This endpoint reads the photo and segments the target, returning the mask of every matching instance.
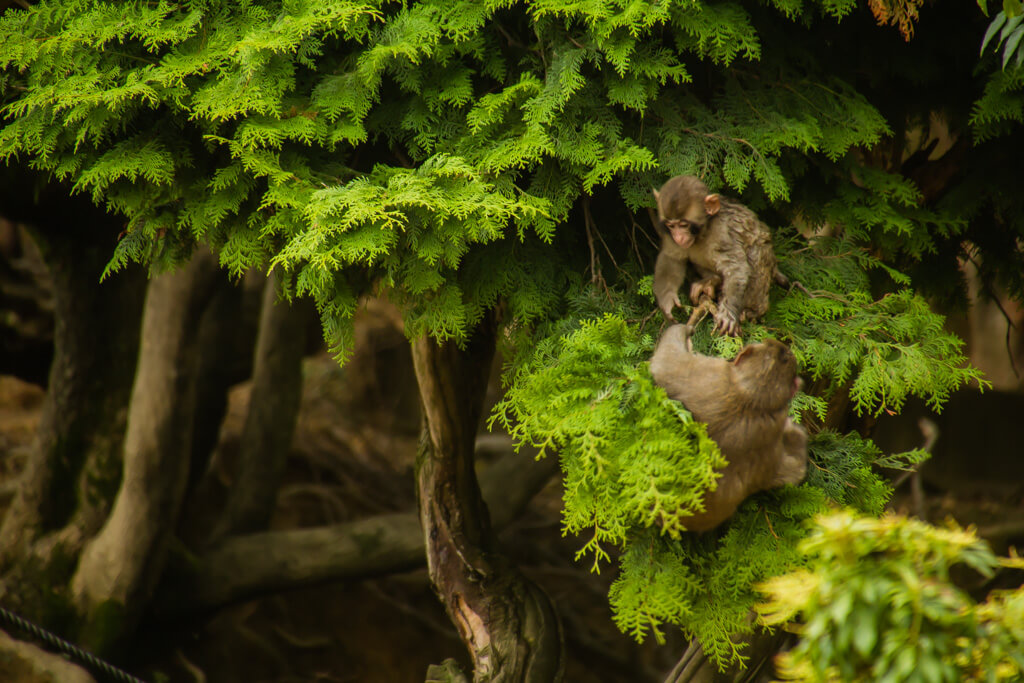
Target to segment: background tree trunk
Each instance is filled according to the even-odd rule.
[[[232,386],[249,378],[253,370],[253,355],[258,332],[262,294],[266,280],[264,273],[253,270],[236,282],[226,271],[218,271],[214,292],[201,317],[198,333],[198,346],[201,350],[196,376],[196,403],[188,484],[186,496],[190,496],[194,490],[202,491],[201,483],[208,470],[212,453],[217,443],[228,402],[227,396]]]
[[[184,269],[160,275],[151,281],[146,301],[138,368],[132,392],[124,450],[124,477],[112,510],[101,531],[86,545],[70,588],[80,611],[88,617],[84,637],[86,644],[101,653],[136,622],[162,569],[170,536],[175,526],[188,474],[198,352],[196,341],[199,318],[215,280],[218,265],[211,254],[201,250]]]
[[[564,649],[560,623],[547,595],[493,549],[490,523],[473,468],[475,434],[495,346],[496,320],[492,311],[461,350],[452,342],[441,344],[426,336],[413,342],[413,357],[426,422],[417,467],[417,489],[430,578],[450,617],[471,654],[475,680],[548,682],[562,680]]]
[[[115,219],[97,210],[86,200],[70,199],[53,186],[37,205],[21,206],[18,198],[34,196],[28,189],[16,184],[10,197],[5,195],[4,215],[20,220],[33,219],[31,233],[49,269],[54,291],[54,356],[36,442],[0,531],[0,549],[7,592],[6,602],[31,618],[56,628],[66,624],[67,612],[60,599],[83,543],[99,528],[113,500],[121,474],[121,450],[128,403],[137,355],[142,304],[146,288],[145,272],[133,267],[99,282],[120,228]]]
[[[302,359],[306,344],[306,301],[278,301],[278,277],[272,271],[265,284],[254,362],[253,383],[248,413],[242,437],[237,477],[231,489],[227,505],[214,536],[215,540],[230,534],[254,532],[265,529],[272,513],[277,491],[285,466],[297,419],[302,391]]]

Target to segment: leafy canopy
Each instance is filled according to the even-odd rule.
[[[610,596],[621,628],[639,638],[672,623],[697,636],[719,664],[742,656],[732,636],[745,631],[755,583],[803,562],[795,549],[805,520],[834,501],[877,515],[889,492],[871,464],[909,464],[920,456],[886,457],[857,436],[820,431],[811,442],[813,465],[807,483],[750,499],[722,532],[698,537],[681,532],[722,459],[699,425],[652,384],[644,364],[654,340],[649,276],[654,252],[645,214],[653,187],[679,172],[699,174],[715,189],[732,189],[774,227],[781,266],[815,295],[776,290],[764,323],[744,327],[746,340],[772,335],[788,341],[817,389],[797,399],[793,413],[824,418],[828,399],[848,394],[859,412],[897,411],[912,394],[939,406],[954,388],[978,377],[917,289],[948,298],[957,290],[956,259],[969,242],[984,250],[982,270],[1017,295],[1024,293],[1021,253],[1024,207],[1016,176],[998,163],[1017,147],[1024,79],[1021,69],[984,61],[982,91],[972,70],[985,25],[957,7],[927,8],[936,21],[909,44],[851,0],[537,0],[381,2],[377,0],[194,0],[182,3],[45,0],[28,11],[8,10],[0,19],[0,158],[17,173],[25,165],[126,217],[126,229],[111,258],[110,274],[132,260],[161,268],[186,258],[196,244],[210,244],[231,273],[272,266],[287,274],[290,293],[315,298],[329,344],[344,356],[360,296],[377,291],[402,304],[408,333],[463,341],[488,308],[502,303],[510,349],[509,393],[497,416],[520,438],[558,451],[566,473],[565,529],[590,536],[583,547],[598,562],[617,552],[621,571]],[[933,109],[966,126],[971,172],[936,202],[899,166],[907,126],[924,126]],[[702,325],[696,340],[701,351],[730,356],[737,343],[710,337]]]

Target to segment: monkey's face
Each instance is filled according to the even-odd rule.
[[[685,249],[690,248],[699,238],[709,219],[717,210],[717,195],[709,195],[706,186],[694,176],[675,176],[665,183],[660,190],[653,191],[657,204],[657,210],[660,228],[669,234],[675,244]],[[708,198],[715,198],[712,204],[708,204]]]
[[[682,248],[687,249],[691,247],[697,239],[705,224],[683,218],[681,219],[662,219],[662,228],[667,231],[675,243]]]
[[[766,349],[770,364],[775,366],[769,370],[769,374],[777,378],[778,386],[780,394],[784,394],[787,402],[791,400],[799,390],[802,382],[799,376],[796,358],[788,346],[774,339],[767,339],[763,343]]]
[[[676,244],[685,249],[690,248],[700,237],[707,224],[709,216],[704,206],[703,197],[686,192],[682,192],[674,195],[661,194],[661,198],[664,202],[659,202],[659,215],[662,227],[670,236]]]
[[[784,406],[790,402],[802,385],[802,381],[799,377],[796,358],[786,345],[774,339],[768,339],[763,342],[749,345],[742,350],[734,362],[746,381],[758,387],[766,404],[774,408]]]

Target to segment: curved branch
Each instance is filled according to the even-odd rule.
[[[331,581],[363,579],[421,567],[425,561],[425,546],[418,514],[409,512],[385,515],[347,523],[317,528],[257,533],[230,537],[199,558],[178,558],[168,567],[154,600],[154,613],[163,618],[215,608],[269,593]],[[500,529],[517,518],[532,497],[547,483],[558,468],[557,457],[534,461],[526,454],[509,453],[490,466],[481,477],[481,489],[491,508],[495,526]]]

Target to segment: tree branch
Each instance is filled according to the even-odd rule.
[[[421,567],[425,561],[425,547],[418,514],[409,512],[384,515],[347,523],[317,528],[266,532],[230,537],[199,558],[178,558],[169,565],[154,600],[154,613],[163,618],[214,608],[269,593],[331,581],[363,579]],[[499,529],[517,518],[530,500],[550,479],[559,466],[555,456],[534,462],[527,453],[509,453],[490,466],[481,476],[481,490],[490,507],[494,525]]]

